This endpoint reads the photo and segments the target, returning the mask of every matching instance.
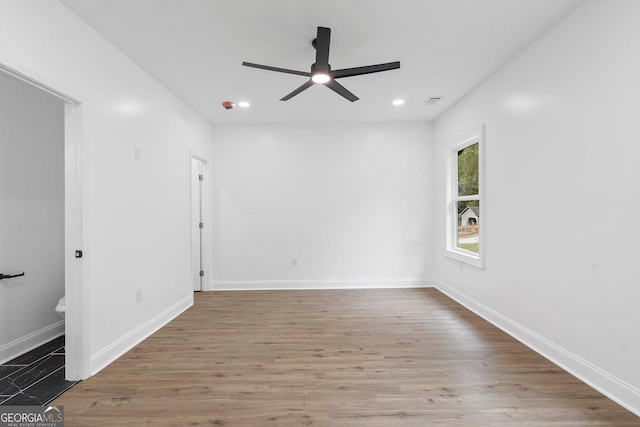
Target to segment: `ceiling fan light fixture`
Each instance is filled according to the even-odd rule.
[[[331,77],[327,74],[325,73],[319,72],[312,75],[311,80],[315,83],[324,84],[330,81]]]

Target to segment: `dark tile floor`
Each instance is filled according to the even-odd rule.
[[[65,361],[64,348],[65,342],[62,336],[14,359],[0,366],[0,405],[45,405],[77,383],[73,381],[65,381],[64,376],[64,369]]]

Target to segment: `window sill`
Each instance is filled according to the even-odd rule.
[[[480,269],[484,268],[482,259],[479,254],[476,254],[472,252],[461,250],[446,249],[444,254],[446,257],[454,259],[475,267]]]

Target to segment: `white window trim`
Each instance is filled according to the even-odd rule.
[[[482,269],[484,265],[483,259],[486,249],[485,242],[486,228],[485,203],[483,199],[484,189],[484,125],[481,126],[463,135],[455,140],[448,149],[447,188],[446,213],[446,237],[445,256]],[[458,222],[458,215],[455,206],[455,201],[476,200],[480,202],[480,211],[481,231],[479,237],[479,253],[472,252],[458,247],[456,243]],[[457,155],[458,151],[478,142],[478,159],[479,187],[478,198],[465,196],[457,197],[458,185],[458,162]]]

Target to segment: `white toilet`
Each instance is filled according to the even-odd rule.
[[[64,296],[60,298],[56,307],[55,306],[55,310],[64,320],[65,316],[66,307],[65,302],[65,296]]]

